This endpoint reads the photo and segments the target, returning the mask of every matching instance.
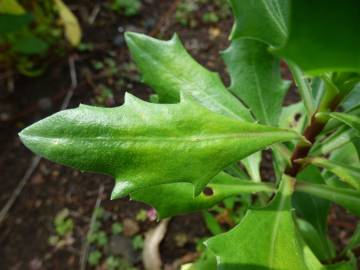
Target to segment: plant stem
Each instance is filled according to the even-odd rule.
[[[326,83],[326,91],[317,111],[313,113],[309,126],[305,130],[303,136],[312,144],[315,142],[316,138],[320,133],[323,129],[328,121],[328,119],[320,118],[315,117],[318,112],[334,111],[342,100],[343,99],[343,95],[338,89],[334,89],[334,85]],[[303,165],[295,162],[296,160],[306,158],[308,155],[312,146],[313,145],[305,145],[301,142],[299,142],[296,147],[291,157],[291,164],[286,168],[285,173],[293,177],[295,177],[301,170]]]

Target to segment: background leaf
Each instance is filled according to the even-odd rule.
[[[312,74],[318,74],[330,71],[349,71],[360,72],[360,52],[358,48],[360,47],[360,28],[358,27],[360,20],[360,2],[356,0],[339,1],[335,0],[322,1],[304,0],[293,0],[291,3],[291,13],[289,37],[284,47],[276,51],[279,55],[294,62],[298,65],[305,71]]]
[[[82,33],[80,25],[76,17],[72,12],[64,3],[62,0],[54,0],[54,2],[58,8],[59,14],[60,17],[64,26],[65,31],[65,35],[70,44],[75,47],[80,44]]]
[[[16,15],[20,15],[25,13],[25,11],[23,7],[15,0],[0,0],[0,13],[4,13]]]
[[[33,19],[33,17],[29,14],[18,15],[6,14],[0,14],[0,34],[4,34],[14,32],[24,27],[30,23]]]
[[[13,51],[28,55],[39,54],[45,53],[48,49],[49,48],[49,44],[37,37],[32,35],[28,35],[21,37],[17,38],[15,43],[13,45]]]

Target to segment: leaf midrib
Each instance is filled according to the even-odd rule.
[[[259,77],[258,77],[256,68],[255,67],[255,61],[253,55],[251,57],[251,64],[253,65],[249,65],[252,67],[255,80],[255,85],[256,91],[258,98],[262,114],[266,124],[270,124],[270,122],[268,118],[263,100],[263,96],[261,92],[261,89]]]
[[[26,135],[21,136],[26,139],[26,137],[31,138],[34,140],[54,140],[55,145],[57,140],[59,142],[62,140],[81,140],[85,142],[101,140],[103,141],[108,140],[121,141],[125,141],[142,142],[149,141],[172,142],[183,142],[185,141],[194,143],[199,142],[230,139],[235,139],[247,137],[247,138],[255,136],[268,137],[270,133],[274,136],[279,135],[286,135],[287,131],[273,131],[271,132],[258,132],[248,133],[250,132],[243,133],[219,134],[215,135],[189,136],[135,136],[115,136],[111,137],[105,136],[87,137],[83,136],[69,137],[62,137],[62,138],[46,136]]]
[[[281,13],[280,7],[278,5],[277,1],[273,1],[275,8],[274,12],[272,12],[272,10],[270,6],[269,5],[268,0],[262,0],[263,3],[265,8],[269,15],[272,19],[276,25],[280,33],[284,39],[287,37],[287,29],[284,18],[283,17]]]
[[[276,258],[274,254],[275,252],[276,240],[278,232],[278,228],[280,224],[281,214],[282,216],[283,211],[285,208],[286,200],[287,200],[286,196],[282,195],[279,203],[279,207],[276,210],[276,212],[274,220],[274,224],[272,228],[271,234],[271,238],[269,254],[268,255],[269,269],[273,269],[274,263],[275,258]]]

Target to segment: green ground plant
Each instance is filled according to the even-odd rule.
[[[2,70],[21,73],[28,76],[33,76],[40,75],[46,66],[45,61],[49,54],[60,55],[64,54],[67,43],[72,46],[76,46],[80,43],[81,35],[81,30],[77,20],[68,7],[60,0],[46,0],[42,1],[20,0],[0,0],[0,71]]]
[[[111,9],[115,11],[125,15],[127,17],[131,17],[139,14],[142,7],[142,3],[141,0],[112,0],[110,6]]]
[[[209,71],[196,62],[185,49],[177,35],[167,42],[140,34],[127,32],[125,37],[132,56],[143,77],[143,81],[154,89],[157,96],[152,98],[153,103],[146,102],[126,93],[124,105],[116,108],[102,108],[83,105],[77,108],[59,112],[24,129],[19,135],[23,143],[34,152],[53,161],[81,170],[108,174],[116,179],[111,198],[115,199],[130,195],[133,200],[142,201],[154,207],[161,218],[208,209],[221,202],[226,207],[233,208],[234,197],[241,201],[241,211],[234,215],[234,227],[226,232],[215,225],[211,216],[204,214],[215,236],[205,241],[206,250],[198,261],[182,268],[187,269],[312,270],[357,269],[354,249],[360,245],[358,228],[343,251],[337,252],[327,233],[327,219],[332,203],[338,204],[355,216],[360,216],[359,165],[360,143],[360,74],[360,2],[356,0],[341,1],[283,0],[230,0],[235,22],[230,38],[231,46],[222,53],[232,83],[226,88],[218,74]],[[281,77],[280,59],[288,65],[302,100],[289,106],[282,105],[291,83]],[[262,149],[271,149],[276,180],[272,182],[262,179],[259,171]]]

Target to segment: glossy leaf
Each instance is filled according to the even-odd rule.
[[[224,173],[220,173],[208,184],[203,193],[196,197],[194,197],[192,184],[188,183],[175,183],[155,186],[140,190],[130,194],[131,199],[147,203],[156,209],[160,219],[161,218],[187,213],[210,208],[214,205],[231,196],[235,196],[243,193],[248,194],[265,191],[268,192],[272,192],[273,188],[269,185],[262,183],[257,183],[247,180],[241,180]]]
[[[160,103],[175,103],[179,101],[181,93],[192,97],[201,104],[208,109],[221,114],[252,122],[253,120],[249,111],[242,103],[229,93],[223,84],[218,74],[209,71],[196,62],[187,52],[181,43],[177,35],[174,35],[170,41],[161,41],[141,34],[126,32],[125,38],[133,58],[137,66],[142,73],[144,82],[153,88],[158,95]]]
[[[326,169],[338,176],[340,179],[347,183],[351,186],[358,190],[360,190],[360,167],[350,166],[346,164],[333,161],[324,158],[316,157],[305,160],[315,165]]]
[[[274,46],[282,45],[286,40],[288,33],[288,20],[289,0],[259,0],[255,1],[251,0],[229,0],[232,7],[235,18],[235,24],[231,35],[231,39],[235,39],[241,37],[246,37],[260,40]]]
[[[267,45],[260,41],[249,39],[237,39],[232,41],[231,46],[223,53],[223,57],[230,73],[231,77],[231,85],[229,90],[242,100],[250,109],[256,118],[260,123],[277,126],[282,105],[285,94],[289,87],[289,82],[281,80],[280,65],[278,60],[268,52]]]
[[[125,104],[117,108],[102,108],[83,105],[76,109],[65,110],[47,118],[27,128],[19,134],[25,145],[35,152],[51,160],[86,171],[99,172],[114,176],[117,180],[112,196],[114,198],[120,197],[138,189],[156,185],[177,182],[186,182],[193,183],[195,188],[195,194],[199,194],[206,184],[225,167],[274,143],[299,138],[295,132],[260,125],[236,120],[216,114],[188,99],[183,99],[181,103],[175,104],[154,104],[143,101],[127,93],[125,100]]]
[[[360,28],[358,27],[360,20],[360,2],[357,0],[349,0],[345,1],[329,0],[324,3],[323,1],[303,0],[293,0],[291,3],[291,17],[290,21],[291,29],[289,32],[289,37],[284,47],[279,50],[278,54],[294,62],[298,65],[305,71],[312,74],[320,74],[329,71],[351,71],[360,72],[360,53],[359,49],[360,43]]]
[[[207,246],[216,255],[218,263],[218,269],[226,270],[251,269],[270,269],[277,270],[284,269],[303,270],[310,269],[312,270],[323,269],[321,264],[316,258],[308,246],[306,246],[300,237],[295,224],[291,210],[291,205],[292,183],[290,179],[284,177],[280,190],[270,204],[266,208],[248,210],[247,214],[239,224],[233,229],[226,233],[214,237],[207,241]]]
[[[347,209],[352,213],[360,217],[360,191],[344,188],[338,188],[332,187],[325,185],[314,184],[306,182],[297,182],[296,191],[301,192],[305,192],[312,195],[334,202],[342,206]]]

